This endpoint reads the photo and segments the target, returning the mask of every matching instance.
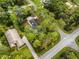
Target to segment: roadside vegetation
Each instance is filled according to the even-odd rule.
[[[76,42],[79,47],[79,36],[78,36],[75,41],[76,41]]]
[[[59,53],[55,55],[52,59],[79,59],[79,52],[78,52],[73,49],[69,47],[66,47],[62,49]]]

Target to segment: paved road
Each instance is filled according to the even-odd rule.
[[[71,37],[75,39],[75,37],[79,36],[79,28],[77,29],[70,34]]]
[[[74,40],[73,42],[72,42],[67,46],[70,47],[79,52],[79,47]]]
[[[61,37],[62,40],[56,45],[51,49],[40,57],[39,59],[51,59],[53,57],[60,51],[65,47],[69,45],[70,46],[74,48],[75,50],[74,46],[76,45],[72,45],[72,42],[74,42],[76,37],[79,35],[79,27],[78,29],[73,32],[74,33],[68,34],[68,35],[63,32],[60,30],[59,31],[60,34],[62,38]],[[79,49],[79,48],[75,47],[78,49]],[[65,35],[66,35],[66,36],[65,37]]]
[[[57,28],[59,29],[57,30],[60,34],[61,38],[62,41],[64,37],[65,38],[66,36],[66,38],[71,35],[69,34],[64,33],[61,29]]]

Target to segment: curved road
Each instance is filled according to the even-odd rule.
[[[76,48],[74,48],[75,47],[75,45],[74,46],[72,42],[74,42],[76,37],[79,35],[79,28],[72,33],[70,34],[66,34],[62,30],[58,30],[61,36],[61,41],[56,45],[44,54],[39,59],[50,59],[55,56],[59,51],[61,51],[64,47],[69,46],[73,47],[74,49]],[[76,49],[79,50],[79,48]],[[77,45],[76,45],[77,46]]]

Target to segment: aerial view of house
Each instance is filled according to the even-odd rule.
[[[79,59],[79,0],[0,0],[0,59]]]

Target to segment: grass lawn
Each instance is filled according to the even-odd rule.
[[[33,57],[31,53],[27,47],[25,46],[21,47],[17,52],[16,48],[11,54],[11,58],[14,59],[18,59],[16,58],[21,59],[33,59]]]
[[[25,46],[21,47],[18,51],[16,48],[14,49],[15,48],[11,49],[10,48],[5,46],[1,46],[0,49],[0,59],[33,59],[33,57],[31,53],[27,47]]]

